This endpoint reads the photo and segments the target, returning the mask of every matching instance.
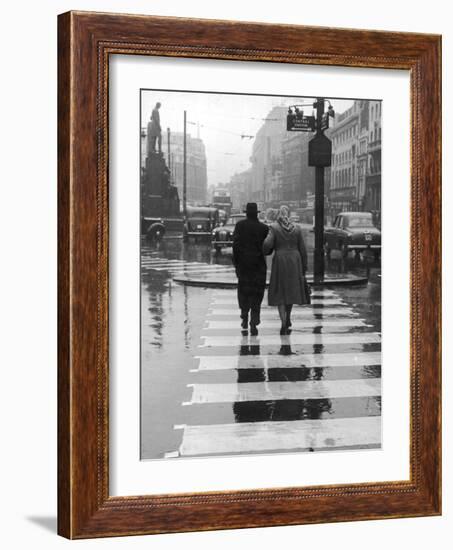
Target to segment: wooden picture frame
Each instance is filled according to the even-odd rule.
[[[81,12],[60,14],[58,24],[58,181],[59,329],[58,366],[58,533],[69,538],[81,538],[251,527],[436,515],[441,514],[441,316],[441,37],[434,35],[247,23]],[[109,496],[109,366],[108,145],[108,106],[109,58],[110,54],[204,58],[410,70],[411,132],[410,390],[411,416],[410,480],[360,484],[127,497]]]

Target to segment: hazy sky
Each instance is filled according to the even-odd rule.
[[[207,160],[208,186],[228,182],[233,174],[247,169],[250,165],[250,159],[254,137],[272,108],[280,105],[287,106],[297,103],[313,103],[313,98],[296,97],[280,97],[189,92],[142,90],[142,111],[141,123],[144,128],[149,121],[152,110],[157,101],[161,102],[160,114],[162,133],[166,132],[167,127],[176,132],[182,132],[184,111],[187,110],[187,133],[197,138],[197,131],[205,144]],[[351,106],[354,101],[329,98],[336,112],[342,112]],[[312,108],[308,107],[304,110],[306,115],[312,115]],[[241,134],[253,136],[253,139],[241,138]]]

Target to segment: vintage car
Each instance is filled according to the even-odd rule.
[[[212,231],[212,246],[216,251],[220,251],[222,248],[231,247],[233,239],[233,234],[236,223],[246,217],[244,213],[239,213],[237,214],[232,214],[228,219],[225,224],[220,226],[216,228]]]
[[[199,207],[187,206],[183,234],[184,241],[188,241],[190,237],[196,240],[200,239],[209,239],[213,230],[219,223],[219,212],[217,208],[211,207]]]
[[[166,232],[165,221],[163,218],[153,217],[142,217],[141,224],[141,233],[145,236],[148,241],[153,242],[157,242],[163,239]]]
[[[336,249],[341,251],[343,257],[347,257],[349,251],[353,250],[357,253],[366,250],[373,251],[376,259],[379,258],[381,247],[381,232],[374,225],[371,212],[341,212],[336,217],[332,226],[326,227],[324,231],[324,240],[326,253],[329,257],[331,250]]]

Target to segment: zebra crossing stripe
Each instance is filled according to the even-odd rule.
[[[179,260],[173,259],[175,260],[155,260],[157,261],[150,260],[152,261],[146,260],[142,260],[142,265],[153,265],[158,266],[165,265],[184,264],[188,263],[184,260]]]
[[[232,272],[233,269],[230,267],[220,267],[192,266],[176,265],[178,266],[162,267],[149,267],[157,271],[165,271],[173,273],[199,273],[203,272],[208,273],[221,273]]]
[[[163,266],[149,266],[150,269],[154,269],[157,271],[168,271],[172,272],[178,270],[188,270],[186,271],[194,270],[198,270],[205,269],[205,267],[201,266],[194,265],[188,266],[183,264],[179,265],[180,264],[173,264],[175,265]]]
[[[191,400],[186,405],[209,403],[233,403],[249,401],[262,401],[319,399],[365,397],[375,397],[381,395],[381,378],[369,378],[368,379],[289,381],[269,382],[231,383],[211,383],[187,384],[193,391]]]
[[[220,267],[222,266],[202,267],[194,267],[182,267],[172,268],[169,270],[173,273],[183,273],[187,272],[196,273],[213,273],[232,272],[234,269],[228,266]]]
[[[315,329],[329,327],[333,327],[337,328],[344,327],[363,327],[372,326],[367,324],[360,318],[349,317],[344,319],[340,318],[328,319],[306,319],[300,320],[294,323],[293,328],[295,330],[303,328],[310,329]],[[239,329],[237,318],[233,320],[219,321],[208,320],[207,325],[204,330],[233,330],[237,332]],[[268,319],[262,321],[259,327],[260,329],[267,328],[279,328],[282,322],[278,319],[266,320]]]
[[[334,291],[326,289],[317,289],[313,291],[312,296],[326,297],[328,296],[339,297],[338,293]],[[236,290],[221,289],[217,289],[213,291],[213,296],[218,297],[227,297],[236,296]]]
[[[381,447],[381,416],[366,417],[339,419],[323,419],[292,421],[259,422],[190,426],[184,426],[182,441],[179,450],[179,455],[184,456],[281,451],[323,450],[327,449],[346,448]]]
[[[348,307],[336,307],[312,308],[308,306],[304,306],[300,308],[295,307],[291,315],[291,319],[308,318],[313,319],[315,315],[329,316],[331,315],[348,317],[346,316],[357,316],[359,313]],[[217,316],[229,316],[234,319],[239,319],[240,314],[239,309],[231,308],[211,308],[208,314],[210,318]],[[260,315],[261,319],[270,318],[278,319],[278,312],[276,306],[262,306]]]
[[[303,366],[307,368],[322,367],[340,367],[363,366],[372,366],[381,364],[381,351],[376,352],[344,353],[304,354],[297,354],[285,356],[271,355],[227,356],[199,356],[195,357],[199,362],[197,371],[212,371],[223,370],[246,369],[254,368],[258,369],[281,368],[295,368]]]
[[[333,297],[323,297],[321,298],[315,298],[311,300],[311,304],[325,304],[329,306],[334,305],[345,305],[345,303],[342,299]],[[214,298],[211,302],[214,306],[219,305],[230,305],[238,307],[238,303],[237,298]]]
[[[247,345],[259,345],[263,346],[270,345],[321,345],[344,344],[373,344],[381,342],[381,337],[379,333],[373,332],[368,333],[340,334],[294,334],[286,336],[275,335],[253,336],[249,338],[246,336],[233,335],[229,336],[200,336],[205,342],[198,347],[223,347]]]

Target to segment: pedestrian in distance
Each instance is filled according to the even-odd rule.
[[[148,126],[148,134],[150,141],[150,152],[155,152],[156,146],[156,140],[158,145],[158,152],[161,153],[162,141],[160,119],[160,115],[159,110],[161,106],[161,102],[157,102],[152,112]]]
[[[247,330],[250,315],[250,335],[258,335],[257,327],[260,323],[260,311],[266,284],[266,262],[263,251],[263,244],[268,232],[268,226],[258,220],[258,209],[256,203],[248,203],[245,212],[247,218],[236,223],[233,238],[233,261],[238,279],[238,303],[241,311],[242,329]]]
[[[263,250],[266,255],[274,252],[268,294],[268,305],[277,306],[281,322],[280,335],[290,334],[292,308],[294,304],[302,305],[310,303],[309,289],[306,283],[307,255],[301,227],[293,223],[289,218],[289,207],[281,206],[278,212],[277,220],[271,224],[269,232],[263,244]]]

